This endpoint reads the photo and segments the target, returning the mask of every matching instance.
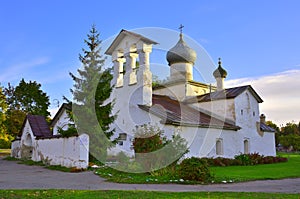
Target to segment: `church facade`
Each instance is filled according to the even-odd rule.
[[[181,32],[177,44],[167,52],[166,58],[170,68],[170,77],[168,81],[160,85],[152,86],[152,76],[150,58],[152,47],[156,42],[139,34],[125,30],[121,31],[104,54],[111,56],[114,70],[113,79],[111,83],[114,87],[111,97],[115,102],[113,113],[118,116],[111,128],[115,128],[115,133],[112,139],[118,139],[117,145],[108,151],[110,155],[115,155],[122,151],[130,156],[134,156],[132,142],[134,138],[134,129],[138,126],[146,124],[159,126],[169,138],[173,135],[179,133],[181,137],[185,138],[188,144],[189,150],[187,157],[226,157],[231,158],[241,153],[257,153],[267,156],[276,156],[274,130],[265,124],[265,116],[260,113],[259,106],[263,101],[253,88],[249,85],[231,88],[224,88],[224,81],[228,73],[223,67],[220,59],[213,75],[216,80],[216,87],[208,84],[199,82],[193,80],[193,69],[197,54],[184,40]]]

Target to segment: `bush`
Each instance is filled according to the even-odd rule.
[[[69,125],[68,129],[66,130],[61,129],[63,128],[58,127],[58,133],[64,138],[66,138],[74,136],[78,136],[78,134],[77,129],[73,126]]]
[[[0,149],[7,149],[11,148],[11,141],[10,140],[0,139]]]
[[[202,182],[208,182],[212,179],[212,175],[210,171],[209,166],[206,160],[204,159],[194,157],[190,157],[192,158],[184,159],[179,166],[179,172],[178,170],[179,176],[179,177],[185,180],[195,181]]]
[[[263,163],[263,160],[264,156],[263,155],[259,155],[259,153],[251,153],[253,154],[248,154],[249,158],[251,162],[251,165],[254,165]]]
[[[138,163],[142,165],[144,171],[153,171],[167,166],[171,164],[176,164],[183,155],[188,152],[187,141],[179,135],[181,134],[178,133],[172,136],[172,139],[168,139],[164,134],[164,131],[159,128],[158,126],[154,126],[149,124],[146,124],[141,126],[137,126],[135,132],[134,130],[135,137],[133,141],[133,145],[135,153],[135,159]]]
[[[239,154],[241,155],[237,155],[234,157],[235,159],[240,161],[242,165],[246,165],[244,166],[248,165],[252,165],[251,160],[248,154]]]

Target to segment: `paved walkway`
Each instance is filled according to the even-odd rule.
[[[122,184],[106,182],[106,180],[95,175],[90,171],[78,173],[69,173],[51,170],[38,166],[31,166],[19,164],[15,161],[7,161],[0,158],[0,189],[67,189],[90,190],[138,190],[161,191],[183,192],[190,191],[201,191],[210,192],[214,191],[223,192],[270,192],[293,193],[300,193],[300,178],[292,179],[274,180],[256,181],[239,183],[223,184],[201,185],[189,185],[167,184]]]

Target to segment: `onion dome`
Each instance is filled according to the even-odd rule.
[[[175,63],[189,63],[194,64],[195,60],[196,60],[197,56],[196,52],[187,45],[183,39],[183,36],[181,32],[180,34],[180,38],[176,45],[167,52],[167,56],[166,57],[168,62],[170,66]]]
[[[222,78],[226,78],[227,74],[227,71],[226,70],[222,68],[221,63],[221,58],[219,58],[218,64],[218,68],[213,72],[213,76],[216,78],[220,77]]]

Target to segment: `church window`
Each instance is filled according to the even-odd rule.
[[[120,133],[119,136],[118,140],[126,140],[127,138],[127,134],[125,133]]]
[[[223,155],[223,140],[221,139],[217,139],[216,144],[216,155]]]
[[[249,154],[249,141],[250,140],[246,139],[244,141],[244,154]]]
[[[253,116],[255,116],[255,111],[253,111]]]
[[[243,109],[241,109],[241,115],[243,115]]]
[[[246,111],[247,109],[247,113],[249,113],[250,107],[250,98],[248,93],[246,93],[247,104]]]

